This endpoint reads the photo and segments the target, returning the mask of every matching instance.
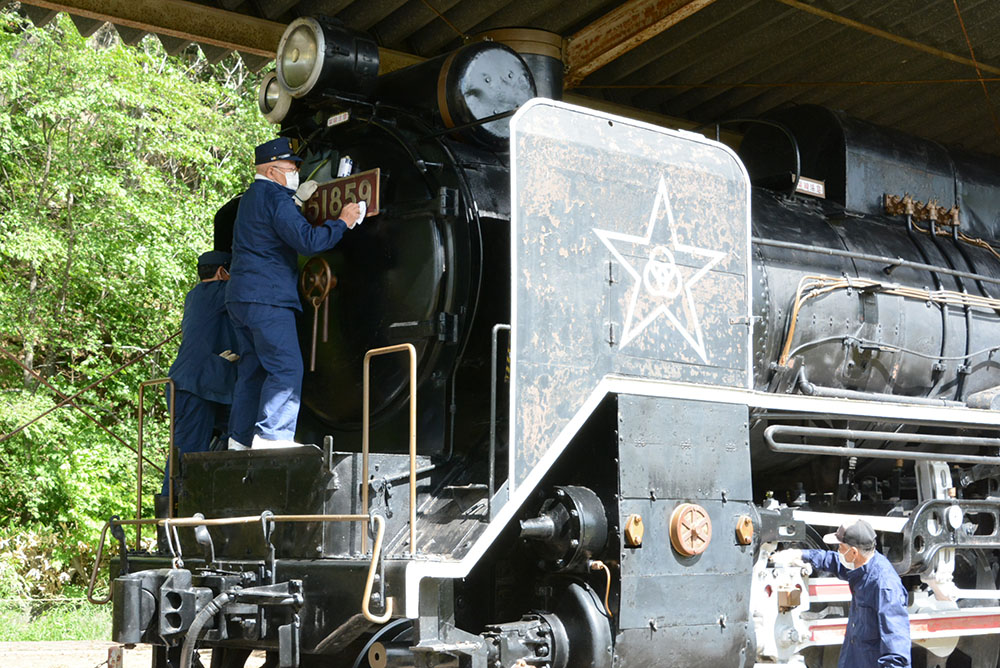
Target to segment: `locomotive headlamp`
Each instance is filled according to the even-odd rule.
[[[303,18],[293,22],[286,30],[281,40],[277,56],[278,72],[282,82],[296,98],[302,96],[314,87],[321,72],[320,53],[325,50],[325,40],[321,26],[315,19]]]
[[[261,112],[269,122],[277,124],[281,122],[287,115],[292,105],[293,99],[286,89],[281,86],[275,72],[269,72],[263,79],[258,91],[258,104]]]
[[[379,60],[378,49],[374,41],[361,33],[348,29],[332,19],[303,17],[295,20],[287,27],[280,41],[277,52],[277,74],[280,84],[288,90],[292,97],[300,98],[315,90],[334,88],[341,92],[368,94],[373,87],[378,73]]]

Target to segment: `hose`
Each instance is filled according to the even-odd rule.
[[[194,651],[199,640],[203,629],[210,619],[216,615],[230,602],[231,592],[224,592],[217,596],[197,614],[188,630],[182,649],[180,659],[180,668],[191,668]]]
[[[606,576],[606,583],[604,601],[604,607],[608,617],[614,617],[609,606],[609,598],[611,586],[611,572],[607,565],[603,561],[595,560],[589,563],[589,567],[591,571],[596,571],[603,570]]]

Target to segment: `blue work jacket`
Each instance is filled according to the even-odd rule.
[[[177,357],[169,370],[168,375],[173,379],[176,389],[185,391],[207,400],[231,405],[237,365],[219,356],[222,351],[236,351],[236,338],[225,304],[226,281],[199,282],[186,296],[182,321],[182,341]]]
[[[269,180],[256,179],[240,200],[234,230],[231,267],[226,301],[256,303],[291,308],[302,311],[297,287],[298,255],[311,256],[330,249],[341,239],[348,226],[341,220],[327,221],[315,228],[304,218],[292,199],[294,191]]]
[[[817,569],[829,572],[848,582],[852,595],[846,632],[837,668],[859,668],[910,667],[910,629],[907,607],[908,595],[890,562],[878,551],[863,566],[850,570],[841,565],[837,550],[803,550],[802,557]]]

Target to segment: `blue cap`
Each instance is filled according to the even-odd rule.
[[[222,251],[213,250],[204,253],[199,256],[197,262],[198,266],[221,266],[228,267],[231,260],[231,253]]]
[[[290,140],[284,137],[280,137],[258,145],[255,149],[255,164],[259,165],[281,160],[286,160],[300,162],[303,160],[292,151]]]

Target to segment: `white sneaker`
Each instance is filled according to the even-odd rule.
[[[248,447],[230,437],[228,440],[227,449],[230,451],[244,451],[248,449]]]
[[[300,447],[302,445],[291,440],[278,440],[266,439],[258,435],[254,435],[252,445],[252,449],[274,449],[283,448]]]

